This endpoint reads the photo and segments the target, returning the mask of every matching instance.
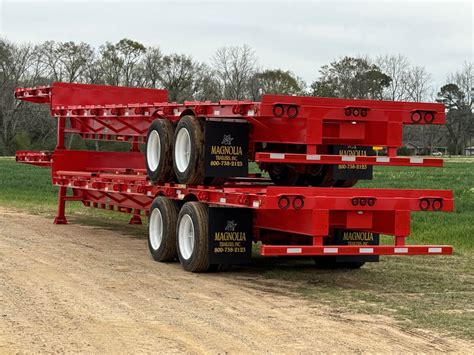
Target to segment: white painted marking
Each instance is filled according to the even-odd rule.
[[[226,203],[226,198],[220,198],[220,203]]]
[[[285,154],[281,153],[270,153],[270,159],[285,159]]]
[[[389,157],[385,157],[381,156],[382,157],[376,157],[376,162],[384,163],[388,163],[390,162],[390,158]]]
[[[359,252],[362,253],[373,253],[374,251],[374,249],[372,248],[359,248]]]
[[[354,156],[348,156],[342,155],[341,158],[342,161],[353,162],[357,161],[356,160],[356,157]]]
[[[428,252],[431,253],[440,253],[442,252],[442,248],[438,247],[431,247],[433,248],[428,248]]]
[[[350,155],[342,155],[341,158],[342,161],[356,161],[356,157],[354,157]]]
[[[325,253],[338,253],[338,248],[324,248],[323,251]]]
[[[422,164],[424,160],[423,158],[417,157],[410,157],[410,163],[415,164]]]
[[[394,252],[397,253],[408,253],[408,248],[394,248]]]
[[[302,253],[302,248],[287,248],[287,254],[298,254]]]
[[[319,155],[312,155],[308,154],[306,157],[307,160],[321,160],[321,156]]]

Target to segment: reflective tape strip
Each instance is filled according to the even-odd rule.
[[[256,208],[260,207],[260,205],[259,201],[253,201],[253,207],[257,207]]]
[[[220,111],[219,110],[215,110],[214,113],[215,116],[219,116],[220,115]]]
[[[270,153],[270,159],[285,159],[285,154],[279,153]]]
[[[410,157],[410,163],[415,164],[422,164],[424,160],[423,158],[417,157]]]
[[[408,248],[394,248],[394,253],[408,253]]]
[[[342,155],[341,158],[342,161],[353,162],[357,161],[356,160],[356,157],[354,156],[348,156]]]
[[[359,248],[359,252],[362,253],[373,253],[374,251],[374,249],[372,248]]]
[[[306,158],[308,160],[321,160],[321,156],[319,155],[307,155]]]
[[[287,248],[287,254],[297,254],[302,253],[302,248]]]
[[[390,162],[390,158],[388,157],[376,157],[376,162],[386,163]]]
[[[325,253],[338,253],[338,248],[324,248],[323,251]]]
[[[220,198],[220,203],[226,203],[226,198]]]
[[[433,248],[428,248],[428,252],[431,253],[440,253],[442,252],[442,248],[438,247],[431,247]]]

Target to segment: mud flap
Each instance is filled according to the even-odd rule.
[[[245,122],[232,122],[206,121],[205,126],[205,173],[206,177],[244,177],[248,176],[248,153],[249,125]]]
[[[351,164],[349,161],[345,164],[333,165],[333,178],[336,180],[372,180],[373,170],[373,166],[362,164]],[[343,155],[349,160],[352,156],[371,156],[375,155],[375,151],[371,147],[361,146],[356,146],[336,145],[331,147],[330,148],[330,153],[336,155]]]
[[[334,232],[333,241],[330,243],[333,245],[380,245],[380,235],[376,233],[362,231],[348,230],[336,229]],[[360,256],[356,255],[351,255],[349,256],[336,256],[335,261],[339,263],[350,262],[379,262],[379,256],[377,255]]]
[[[247,264],[251,262],[252,244],[252,230],[253,214],[251,209],[243,208],[209,207],[209,233],[208,240],[209,246],[208,251],[210,264]]]

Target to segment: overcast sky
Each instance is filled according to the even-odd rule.
[[[473,1],[460,2],[452,1],[437,2],[431,1],[332,1],[328,2],[314,1],[266,1],[262,2],[224,1],[217,2],[189,1],[86,1],[0,0],[0,34],[14,42],[39,42],[47,40],[68,41],[85,41],[97,47],[106,41],[115,42],[125,37],[153,46],[159,46],[165,52],[175,52],[189,54],[198,60],[208,62],[216,48],[223,46],[248,44],[256,50],[261,67],[289,69],[309,83],[318,77],[318,68],[343,55],[355,55],[404,54],[413,64],[425,66],[432,75],[436,86],[443,84],[446,75],[460,69],[464,61],[473,61]]]

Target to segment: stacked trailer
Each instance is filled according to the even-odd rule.
[[[130,222],[139,224],[143,215],[149,216],[149,250],[156,261],[180,260],[185,270],[199,272],[224,264],[249,263],[253,242],[261,242],[260,254],[267,256],[305,256],[333,266],[360,267],[365,261],[377,261],[379,255],[452,254],[452,246],[408,245],[404,242],[410,233],[410,212],[415,211],[453,211],[452,191],[435,190],[363,189],[351,187],[360,179],[371,179],[373,165],[400,166],[442,166],[442,159],[396,156],[396,149],[402,145],[402,130],[404,124],[445,124],[444,106],[440,104],[335,99],[273,95],[264,95],[260,102],[236,101],[168,103],[166,90],[55,83],[51,86],[16,89],[17,99],[50,105],[51,113],[57,120],[57,145],[54,153],[17,151],[17,162],[51,167],[53,184],[59,187],[56,223],[66,223],[65,201],[80,201],[86,206],[133,214]],[[65,134],[78,134],[84,139],[129,142],[130,152],[80,151],[65,149]],[[248,162],[253,161],[269,174],[269,178],[249,173]],[[392,245],[380,245],[379,234],[391,235],[395,239]],[[382,154],[375,155],[372,146],[383,147]],[[143,154],[139,146],[144,143],[146,147]]]

